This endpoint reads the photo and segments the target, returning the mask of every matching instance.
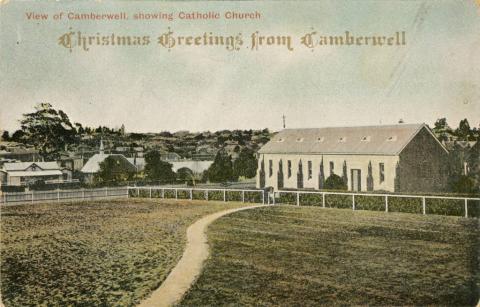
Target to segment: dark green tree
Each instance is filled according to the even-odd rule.
[[[244,147],[240,152],[239,157],[233,162],[234,176],[238,177],[242,176],[246,178],[252,178],[256,176],[256,171],[258,166],[258,162],[255,156],[255,153],[250,148]]]
[[[8,131],[6,130],[2,133],[1,140],[5,141],[9,141],[10,140],[10,136]]]
[[[23,118],[21,121],[21,127],[23,134],[21,138],[22,142],[26,144],[33,145],[39,152],[42,157],[49,160],[58,158],[59,152],[65,149],[66,146],[76,143],[76,131],[66,114],[61,110],[55,110],[50,103],[41,103],[35,107],[36,112],[23,114]]]
[[[324,187],[325,189],[340,190],[347,190],[347,185],[341,177],[335,174],[332,174],[326,179]]]
[[[434,127],[432,130],[439,139],[441,141],[446,141],[448,138],[448,134],[452,133],[452,129],[449,126],[447,122],[446,118],[440,118],[435,122]]]
[[[125,181],[133,180],[136,170],[134,166],[125,158],[122,156],[108,156],[104,161],[100,163],[100,168],[99,172],[95,176],[95,182],[100,183],[115,184],[120,182]]]
[[[177,175],[177,181],[183,182],[188,184],[191,185],[195,185],[195,177],[193,172],[190,168],[184,167],[183,167],[177,170],[177,172],[176,177]]]
[[[456,135],[460,138],[466,141],[468,140],[471,133],[470,126],[468,121],[465,117],[465,119],[461,120],[459,124],[459,126],[456,130]]]
[[[214,162],[208,169],[208,178],[210,182],[220,182],[235,181],[238,177],[234,175],[233,169],[233,165],[232,161],[231,156],[229,156],[225,150],[220,150],[216,155]]]
[[[12,141],[20,143],[24,142],[24,138],[25,134],[22,130],[16,130],[12,135],[10,139]]]
[[[158,151],[154,150],[145,155],[145,167],[144,171],[147,179],[149,180],[160,181],[163,183],[170,183],[174,182],[176,178],[176,174],[172,169],[172,164],[161,160],[161,155]]]

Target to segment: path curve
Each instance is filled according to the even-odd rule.
[[[211,214],[200,219],[188,227],[187,232],[187,242],[185,250],[180,260],[167,277],[160,287],[152,293],[150,297],[140,303],[139,307],[148,307],[171,306],[179,302],[200,274],[202,270],[204,261],[209,257],[209,249],[207,239],[206,230],[209,225],[217,219],[221,217],[238,211],[251,209],[268,206],[269,205],[256,205],[226,210]]]

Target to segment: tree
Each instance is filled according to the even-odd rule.
[[[459,124],[459,126],[456,130],[456,132],[457,136],[465,140],[467,142],[471,132],[470,127],[470,126],[467,119],[466,118],[462,120],[461,120]]]
[[[177,170],[177,180],[181,182],[184,182],[188,184],[195,185],[195,178],[194,174],[192,170],[186,167],[183,167]]]
[[[2,134],[1,139],[4,141],[8,141],[10,140],[10,136],[8,131],[6,129]]]
[[[16,130],[12,135],[10,139],[12,141],[20,143],[24,142],[23,137],[24,139],[25,133],[21,130]]]
[[[250,148],[244,147],[240,152],[239,157],[234,161],[233,165],[234,175],[238,177],[242,176],[246,178],[252,178],[256,176],[256,171],[258,166],[258,162],[255,156],[255,153]]]
[[[102,183],[118,183],[123,181],[132,180],[134,177],[136,169],[127,159],[121,156],[108,156],[104,161],[99,164],[100,168],[99,172],[95,176],[95,181]]]
[[[208,177],[209,181],[214,182],[220,182],[235,181],[238,177],[234,175],[233,169],[233,165],[231,157],[227,153],[224,149],[218,151],[214,160],[213,164],[209,167],[208,172]]]
[[[342,190],[347,190],[347,186],[343,179],[339,176],[335,174],[331,174],[327,179],[325,182],[325,186],[324,187],[325,189]]]
[[[75,143],[76,139],[76,131],[66,114],[61,110],[55,110],[50,103],[40,103],[35,108],[36,112],[23,114],[23,118],[21,121],[21,128],[24,135],[21,139],[24,143],[32,145],[37,149],[38,149],[41,156],[46,159],[54,159],[58,158],[59,152],[65,149],[66,146]]]
[[[435,122],[434,127],[432,130],[439,139],[440,141],[444,141],[448,140],[448,134],[452,132],[452,131],[447,122],[446,118],[440,118]]]
[[[175,173],[172,169],[172,164],[161,160],[161,156],[159,152],[154,149],[145,155],[145,162],[146,162],[144,171],[147,179],[157,181],[165,182],[169,183],[174,182],[176,177]]]

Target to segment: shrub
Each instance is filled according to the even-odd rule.
[[[385,209],[385,197],[383,196],[368,196],[358,195],[356,196],[355,197],[355,206],[357,210],[363,210],[380,211],[384,211]]]
[[[326,179],[324,188],[326,189],[339,190],[346,190],[348,189],[347,185],[341,177],[335,174],[332,174]]]

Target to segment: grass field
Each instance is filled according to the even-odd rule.
[[[182,255],[186,238],[186,228],[195,220],[204,215],[225,209],[245,205],[240,203],[193,202],[187,201],[182,202],[141,199],[136,200],[128,199],[76,203],[21,205],[1,208],[1,288],[2,300],[6,306],[21,306],[44,305],[65,306],[69,305],[84,306],[133,306],[158,287]]]
[[[212,250],[211,258],[207,261],[204,271],[180,305],[188,306],[247,305],[311,306],[326,305],[475,305],[479,298],[479,263],[480,233],[478,220],[439,216],[426,216],[398,213],[390,213],[299,207],[278,206],[245,211],[222,217],[209,227],[208,235]]]

